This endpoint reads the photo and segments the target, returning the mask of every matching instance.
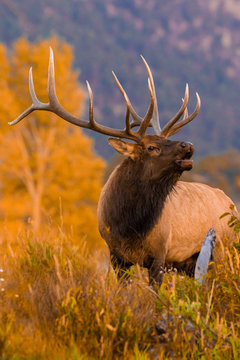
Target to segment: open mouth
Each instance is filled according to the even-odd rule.
[[[181,159],[175,161],[175,162],[180,170],[183,171],[188,171],[192,169],[193,165],[193,160],[190,160],[193,154],[193,148],[190,148],[184,155]]]
[[[193,154],[193,148],[190,148],[183,157],[182,159],[185,160],[187,160],[191,158]]]

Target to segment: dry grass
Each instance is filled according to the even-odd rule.
[[[225,250],[225,261],[220,264],[213,264],[205,283],[201,286],[192,279],[171,273],[165,275],[164,282],[157,294],[147,286],[146,273],[137,267],[131,270],[132,284],[125,284],[118,282],[112,270],[108,271],[108,259],[105,251],[89,253],[83,241],[76,246],[76,239],[69,238],[60,231],[36,237],[31,233],[20,234],[14,247],[9,246],[7,237],[3,242],[0,260],[1,277],[0,288],[0,358],[5,360],[12,359],[73,359],[174,359],[239,359],[240,349],[240,259],[238,246]]]

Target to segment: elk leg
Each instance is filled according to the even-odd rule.
[[[111,252],[110,254],[111,258],[111,263],[115,272],[116,272],[118,280],[122,279],[123,278],[127,280],[129,278],[129,274],[126,274],[126,271],[134,264],[126,262],[115,254],[116,253]]]
[[[183,273],[189,276],[190,277],[194,277],[194,273],[197,259],[199,255],[199,252],[186,259],[186,260],[179,263],[175,262],[167,264],[167,267],[170,267],[176,269],[178,273]]]
[[[153,258],[148,268],[149,278],[149,285],[152,286],[156,284],[156,285],[161,286],[163,278],[164,270],[164,262],[158,259],[154,258]]]

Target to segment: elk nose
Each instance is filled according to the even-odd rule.
[[[180,145],[182,148],[191,147],[194,145],[190,142],[182,142]]]
[[[194,148],[193,144],[190,142],[181,142],[179,145],[182,150],[186,153],[193,154]]]

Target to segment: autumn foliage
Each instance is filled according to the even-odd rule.
[[[0,45],[0,96],[1,100],[0,111],[1,130],[0,137],[0,160],[1,164],[0,179],[1,186],[0,201],[0,220],[9,231],[15,233],[21,229],[32,228],[36,232],[42,231],[45,226],[62,227],[78,235],[87,239],[88,243],[96,244],[99,240],[96,218],[96,208],[101,188],[104,165],[104,161],[94,153],[92,141],[82,133],[81,129],[70,125],[48,112],[34,112],[24,121],[15,127],[9,127],[8,122],[13,120],[23,111],[31,105],[31,101],[28,88],[28,70],[32,65],[36,93],[41,101],[48,102],[47,87],[47,75],[49,52],[49,44],[53,48],[55,56],[56,84],[57,94],[60,101],[67,110],[78,116],[82,113],[85,95],[84,91],[77,81],[78,73],[72,69],[73,57],[72,47],[54,37],[49,40],[31,44],[24,39],[17,40],[11,52],[7,53],[6,47]]]

